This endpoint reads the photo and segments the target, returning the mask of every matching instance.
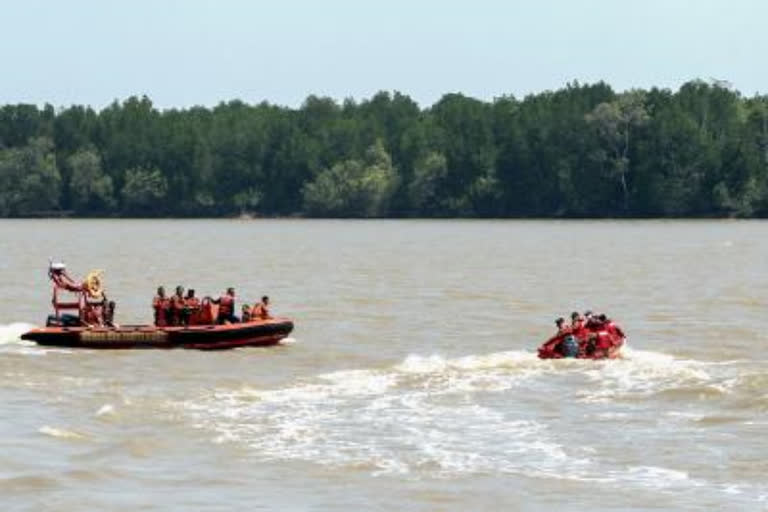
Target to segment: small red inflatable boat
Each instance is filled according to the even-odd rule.
[[[36,342],[41,345],[65,347],[98,349],[181,348],[209,350],[233,348],[247,346],[262,346],[275,345],[288,336],[293,329],[293,321],[283,318],[220,325],[206,325],[163,327],[144,325],[113,327],[49,327],[34,329],[22,335],[22,339]]]
[[[620,328],[612,321],[591,323],[572,329],[566,329],[546,341],[538,350],[538,357],[542,359],[576,358],[581,359],[612,359],[619,358],[621,349],[625,343],[626,337]]]

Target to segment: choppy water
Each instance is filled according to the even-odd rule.
[[[246,221],[61,221],[0,221],[0,412],[0,501],[3,510],[538,510],[768,510],[768,360],[764,328],[768,289],[763,260],[768,248],[767,222],[678,222]],[[45,317],[50,299],[45,272],[49,256],[66,259],[74,275],[102,267],[121,322],[148,321],[150,299],[157,284],[194,286],[200,295],[215,294],[233,283],[248,301],[269,292],[276,312],[294,317],[298,328],[288,343],[275,347],[212,353],[177,351],[83,351],[42,348],[20,342],[19,334]],[[624,361],[538,361],[534,348],[551,333],[553,317],[584,308],[609,312],[631,338]]]

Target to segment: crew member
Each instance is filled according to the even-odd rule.
[[[564,318],[560,317],[554,321],[557,328],[557,334],[559,335],[567,333],[569,329],[565,324],[565,322]]]
[[[84,301],[82,317],[84,322],[88,325],[96,325],[101,326],[105,325],[105,311],[108,306],[108,301],[103,289],[102,271],[97,270],[89,273],[81,286],[85,300]]]
[[[582,316],[577,312],[572,312],[571,317],[571,327],[572,331],[576,332],[581,331],[584,327],[584,320]]]
[[[183,319],[184,325],[194,324],[198,324],[200,315],[201,305],[200,300],[195,295],[195,289],[189,289],[185,298],[184,297]]]
[[[172,325],[183,325],[186,319],[185,308],[184,287],[180,285],[176,287],[175,293],[171,299]]]
[[[164,286],[160,286],[157,290],[157,295],[154,297],[152,305],[154,312],[154,322],[156,326],[163,327],[168,325],[170,312],[170,299],[166,297]]]
[[[251,319],[251,309],[250,305],[246,304],[243,304],[241,308],[241,318],[242,322],[249,322]]]
[[[607,318],[605,314],[600,315],[600,320],[603,324],[605,329],[611,334],[624,338],[625,335],[619,326],[614,323],[611,319]]]
[[[584,318],[585,326],[588,328],[592,327],[596,324],[596,320],[597,320],[594,316],[592,311],[591,310],[587,310],[584,314]]]
[[[240,321],[237,316],[234,315],[235,307],[235,289],[231,287],[227,289],[226,293],[217,299],[212,300],[212,302],[219,305],[219,310],[217,320],[217,324],[232,323],[237,323]]]
[[[253,308],[251,312],[251,319],[257,319],[264,320],[272,318],[269,312],[269,296],[263,296],[260,303],[256,304]]]

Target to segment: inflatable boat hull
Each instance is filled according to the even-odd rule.
[[[538,350],[538,357],[542,359],[558,359],[565,358],[588,359],[616,359],[621,357],[621,350],[627,341],[620,328],[605,329],[601,327],[595,328],[585,328],[578,332],[563,333],[554,336],[545,342]],[[570,351],[563,349],[566,338],[572,338],[576,344],[574,353],[567,353]]]
[[[268,346],[277,344],[289,335],[293,329],[293,321],[282,318],[241,323],[220,325],[205,325],[182,327],[160,327],[144,325],[113,327],[49,327],[34,329],[22,335],[21,339],[35,342],[40,345],[75,348],[102,349],[114,349],[181,348],[207,350],[228,349],[246,346]]]

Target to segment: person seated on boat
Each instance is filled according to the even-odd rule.
[[[170,300],[166,295],[165,288],[161,285],[157,290],[157,294],[153,300],[152,305],[154,312],[154,322],[155,326],[163,327],[169,325],[170,315]]]
[[[590,328],[594,326],[595,326],[597,319],[591,310],[586,310],[583,316],[585,327]]]
[[[85,324],[102,326],[105,325],[105,309],[107,308],[108,302],[103,289],[102,278],[103,271],[96,270],[89,273],[81,286],[85,298],[83,308],[82,319]]]
[[[83,292],[83,287],[68,275],[66,271],[66,264],[59,262],[50,263],[49,270],[49,276],[56,286],[71,292]]]
[[[257,304],[252,308],[250,316],[252,320],[260,319],[261,320],[271,319],[272,318],[269,312],[269,296],[263,296],[261,302]]]
[[[199,319],[201,308],[201,302],[195,295],[195,289],[189,289],[184,300],[184,321],[185,325],[196,324],[200,323]]]
[[[219,305],[219,310],[217,318],[217,324],[234,323],[240,323],[238,317],[234,315],[235,307],[235,289],[231,287],[227,289],[226,293],[218,298],[211,301],[212,302]]]
[[[560,317],[555,320],[555,324],[557,328],[557,335],[565,334],[569,332],[570,332],[570,328],[565,325],[565,321],[563,317]]]
[[[179,285],[176,288],[175,294],[171,298],[170,302],[171,308],[171,323],[176,326],[185,324],[186,319],[184,290],[183,286]]]
[[[595,344],[594,353],[595,357],[607,357],[613,345],[612,341],[611,336],[606,330],[599,330],[594,334],[595,338]]]
[[[572,312],[571,317],[571,331],[575,334],[577,334],[584,330],[584,320],[582,316],[577,312]]]
[[[617,325],[609,318],[605,314],[601,314],[599,318],[603,325],[605,330],[609,333],[623,338],[626,336],[618,325]]]
[[[251,309],[250,305],[246,304],[243,304],[241,308],[241,321],[244,322],[249,322],[251,319]]]

